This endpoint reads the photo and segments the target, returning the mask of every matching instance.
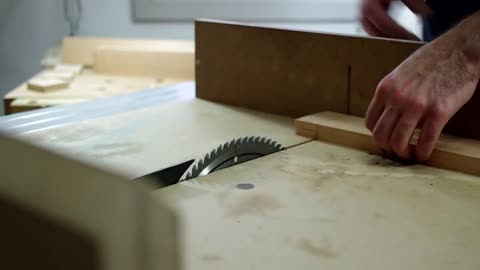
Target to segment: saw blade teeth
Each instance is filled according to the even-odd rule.
[[[185,178],[180,180],[181,181],[191,180],[201,175],[199,174],[206,175],[218,169],[213,167],[212,162],[220,161],[218,162],[225,162],[231,160],[239,153],[254,153],[261,156],[271,154],[285,149],[280,143],[268,138],[260,136],[246,136],[231,140],[223,144],[218,145],[217,147],[210,152],[205,154],[203,158],[192,164],[185,174]],[[212,164],[212,168],[208,167]]]
[[[281,147],[281,145],[277,143],[275,146],[276,149],[280,149]]]
[[[244,138],[239,138],[235,140],[235,144],[237,144],[237,145],[242,143],[242,139]]]

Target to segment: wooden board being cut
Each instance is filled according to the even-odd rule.
[[[363,118],[328,112],[320,113],[300,118],[296,120],[297,134],[311,138],[368,151],[378,154],[382,154],[380,150],[374,143],[371,137],[371,132],[365,127]],[[442,134],[430,158],[426,163],[432,166],[459,171],[476,175],[480,175],[480,141],[456,137]],[[416,134],[412,140],[413,145],[417,139]]]
[[[225,143],[234,139],[246,136],[261,136],[271,138],[285,147],[289,147],[312,140],[297,135],[291,118],[246,110],[214,103],[192,98],[193,99],[179,101],[148,107],[144,109],[86,121],[29,133],[22,135],[30,141],[66,155],[83,161],[93,165],[108,168],[118,172],[130,178],[135,178],[183,163],[192,159],[203,158],[205,154]]]
[[[153,195],[166,196],[182,218],[183,229],[182,244],[184,270],[248,269],[305,270],[329,269],[334,270],[366,269],[371,270],[449,270],[453,269],[476,270],[480,264],[480,235],[477,228],[480,223],[480,179],[473,176],[420,165],[406,166],[357,150],[316,141],[297,146],[279,153],[226,169],[204,177],[156,191]]]

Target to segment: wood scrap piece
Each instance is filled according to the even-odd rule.
[[[63,41],[62,54],[62,62],[66,64],[78,64],[90,67],[94,65],[94,54],[97,49],[103,46],[131,46],[146,47],[155,46],[163,48],[170,48],[174,47],[194,50],[194,43],[191,41],[167,40],[143,39],[120,39],[104,38],[82,37],[65,37]]]
[[[371,138],[371,132],[365,127],[363,118],[336,113],[328,112],[322,112],[312,115],[307,116],[296,120],[295,124],[297,129],[297,134],[303,136],[319,140],[363,150],[377,154],[381,154],[381,150],[376,146]],[[476,175],[480,175],[480,141],[476,140],[468,139],[442,134],[430,158],[426,164],[436,167],[453,170]],[[414,145],[416,141],[416,134],[410,144]]]
[[[69,84],[66,80],[51,78],[50,79],[46,78],[47,79],[39,78],[34,78],[27,83],[28,89],[37,91],[46,92],[63,89],[68,88]]]
[[[76,74],[76,73],[69,71],[52,71],[48,70],[34,77],[34,78],[49,79],[57,79],[66,81],[70,82],[71,81],[75,78]]]
[[[83,69],[83,66],[81,65],[67,64],[59,64],[54,67],[54,72],[61,73],[72,73],[75,75],[76,75],[80,74]]]
[[[194,66],[195,56],[193,48],[184,48],[180,47],[164,48],[160,46],[141,47],[137,46],[103,46],[98,49],[95,54],[94,70],[99,73],[121,75],[145,76],[159,78],[167,78],[189,80],[195,80]]]

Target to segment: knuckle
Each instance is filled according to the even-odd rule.
[[[417,112],[421,112],[425,111],[427,107],[427,103],[424,101],[420,99],[416,98],[411,98],[407,100],[407,109]]]
[[[449,112],[446,106],[438,102],[436,102],[430,106],[430,115],[433,119],[438,120],[444,120],[448,118]]]
[[[405,91],[397,90],[399,89],[393,89],[390,98],[390,102],[392,106],[396,108],[400,108],[402,106],[406,103],[408,99],[407,94]]]
[[[431,131],[424,131],[426,132],[422,132],[422,134],[424,141],[428,142],[432,142],[432,141],[436,140],[437,137],[435,133]]]
[[[376,94],[379,98],[384,99],[388,96],[392,88],[391,88],[390,84],[386,81],[382,81],[378,86],[376,90]]]

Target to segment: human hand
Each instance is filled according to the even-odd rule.
[[[464,39],[456,39],[453,33],[448,33],[443,36],[419,49],[380,82],[367,112],[366,121],[367,128],[372,131],[374,140],[378,146],[390,154],[394,153],[405,160],[415,158],[421,162],[428,160],[432,152],[442,130],[448,121],[472,96],[478,84],[480,73],[478,66],[472,64],[463,49]],[[415,148],[409,145],[412,135],[417,127],[422,130]]]
[[[414,34],[410,32],[396,22],[389,16],[388,11],[393,0],[362,0],[361,11],[361,16],[360,20],[366,32],[371,35],[376,36],[390,38],[413,40],[419,40],[419,38]],[[422,15],[429,15],[433,12],[428,5],[422,0],[401,0],[405,5],[411,9],[414,13]]]

